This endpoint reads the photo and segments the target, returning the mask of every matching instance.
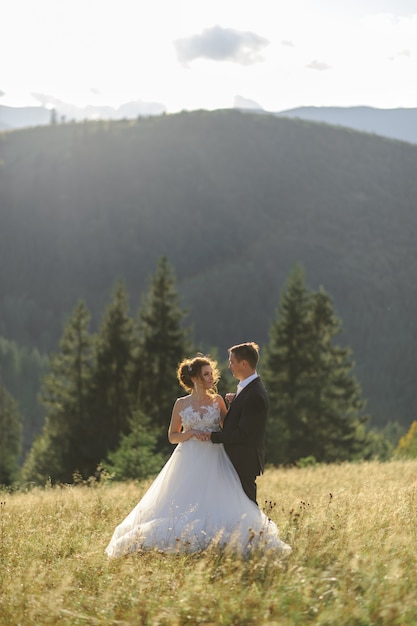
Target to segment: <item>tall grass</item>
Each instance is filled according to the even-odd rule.
[[[293,547],[293,552],[283,559],[257,554],[245,561],[225,552],[210,551],[194,555],[166,555],[153,552],[108,561],[104,550],[115,527],[134,506],[149,484],[85,485],[39,489],[26,492],[0,493],[0,626],[89,625],[172,625],[189,624],[250,625],[319,625],[344,626],[390,625],[413,626],[417,623],[417,461],[394,461],[385,464],[367,463],[270,470],[259,480],[259,503],[279,526],[281,537]]]

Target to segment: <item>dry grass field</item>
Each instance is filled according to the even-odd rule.
[[[114,528],[136,503],[149,483],[77,485],[0,494],[0,626],[89,625],[167,625],[198,624],[227,625],[286,625],[357,626],[383,625],[416,626],[417,619],[417,461],[393,461],[383,464],[375,462],[287,469],[270,469],[259,481],[259,503],[279,526],[282,538],[293,546],[293,553],[282,559],[258,553],[243,561],[227,552],[210,551],[194,555],[166,555],[154,552],[109,561],[104,552]]]

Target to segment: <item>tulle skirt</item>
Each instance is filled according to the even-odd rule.
[[[178,445],[169,459],[144,496],[130,513],[116,528],[106,551],[108,557],[117,557],[140,550],[155,549],[166,552],[193,552],[206,549],[211,545],[226,546],[239,552],[247,552],[256,546],[280,552],[288,552],[292,549],[280,540],[277,526],[244,493],[238,476],[222,445],[191,439]]]

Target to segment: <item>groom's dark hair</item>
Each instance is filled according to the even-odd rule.
[[[259,360],[259,347],[256,343],[252,342],[245,342],[247,343],[238,344],[229,348],[229,353],[233,353],[238,362],[245,360],[248,362],[252,369],[256,369],[257,364]]]

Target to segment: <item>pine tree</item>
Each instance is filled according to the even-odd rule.
[[[189,341],[190,332],[181,326],[186,313],[180,306],[175,286],[175,274],[166,257],[161,257],[142,306],[139,311],[139,343],[133,380],[138,403],[143,413],[150,417],[159,430],[162,448],[166,439],[166,433],[175,399],[183,392],[178,383],[176,376],[177,365],[191,349]]]
[[[128,316],[128,297],[123,283],[119,282],[114,290],[113,299],[105,311],[100,329],[95,341],[95,357],[91,382],[89,403],[90,407],[90,418],[82,430],[82,438],[84,442],[85,455],[88,456],[88,462],[82,473],[92,474],[100,462],[107,457],[109,452],[116,449],[122,435],[129,432],[133,403],[130,391],[133,354],[135,344],[133,320]]]
[[[293,463],[304,457],[314,456],[317,461],[331,461],[352,458],[360,452],[363,441],[360,426],[366,419],[361,413],[364,405],[359,385],[352,373],[351,350],[334,344],[334,339],[342,330],[341,322],[334,313],[331,299],[322,288],[317,293],[309,293],[305,286],[304,270],[296,265],[287,282],[276,317],[271,326],[270,342],[265,351],[265,365],[262,374],[270,395],[271,407],[267,436],[267,459],[273,463]]]
[[[43,484],[48,480],[71,483],[74,471],[83,471],[86,463],[84,447],[80,432],[89,419],[88,399],[89,395],[92,357],[92,341],[88,331],[90,315],[84,303],[80,302],[74,310],[64,330],[60,345],[60,351],[50,357],[49,372],[44,378],[41,393],[41,400],[46,410],[45,422],[42,433],[34,442],[23,467],[22,474],[24,479]]]
[[[309,428],[307,395],[308,391],[308,376],[313,366],[312,359],[313,338],[310,317],[310,304],[302,267],[297,265],[289,277],[281,297],[276,317],[270,328],[270,341],[264,352],[262,364],[262,373],[270,398],[270,415],[267,428],[266,456],[268,462],[277,463],[288,462],[288,458],[291,441],[305,436],[305,431]]]
[[[0,337],[0,367],[3,383],[10,394],[15,398],[19,398],[19,411],[22,415],[23,425],[23,451],[27,452],[36,434],[40,432],[44,419],[42,409],[37,401],[38,397],[40,382],[45,373],[47,359],[35,348],[29,348],[25,346],[19,346],[16,342]]]
[[[311,383],[314,390],[309,412],[309,419],[314,425],[310,446],[314,444],[316,458],[327,462],[354,458],[364,450],[364,440],[360,426],[368,420],[362,413],[365,403],[361,396],[361,387],[352,372],[354,365],[351,348],[334,345],[334,338],[342,333],[342,324],[340,319],[335,315],[331,298],[322,287],[318,292],[311,295],[313,328],[315,336],[314,354],[314,368],[311,378]]]
[[[155,430],[152,426],[149,419],[144,415],[140,409],[136,409],[133,413],[130,423],[130,429],[129,433],[122,436],[118,448],[108,454],[108,459],[102,463],[103,468],[109,472],[115,480],[122,480],[133,479],[140,480],[158,472],[163,464],[163,458],[161,454],[155,452],[157,441],[157,434]]]
[[[10,485],[17,478],[19,457],[21,452],[22,440],[22,419],[19,413],[17,405],[15,401],[0,381],[0,485]]]

